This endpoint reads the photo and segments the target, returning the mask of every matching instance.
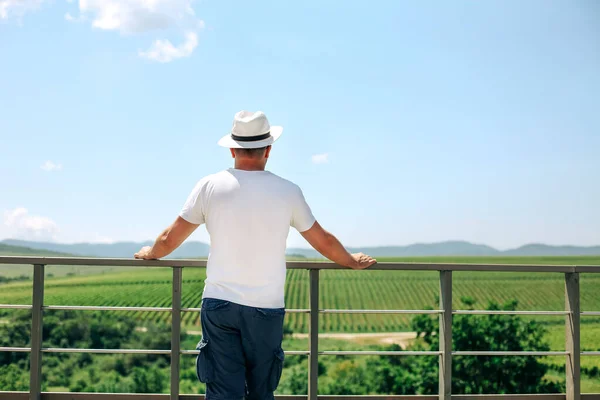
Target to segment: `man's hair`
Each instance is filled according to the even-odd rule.
[[[263,156],[268,146],[266,147],[250,149],[237,148],[235,149],[235,153],[243,157],[254,158],[258,158]]]

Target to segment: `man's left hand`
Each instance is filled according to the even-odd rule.
[[[150,246],[144,246],[136,253],[135,253],[134,257],[137,259],[153,259],[156,257],[151,257],[150,254],[151,256],[152,247]]]

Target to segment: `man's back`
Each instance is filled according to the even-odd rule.
[[[248,306],[274,308],[284,307],[285,259],[286,240],[291,226],[302,232],[310,228],[315,220],[298,186],[268,171],[249,171],[232,168],[206,177],[198,183],[185,204],[180,216],[189,222],[196,224],[205,223],[211,239],[211,251],[208,262],[207,275],[203,297],[226,300]]]

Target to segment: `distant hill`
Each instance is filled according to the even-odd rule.
[[[500,255],[499,251],[489,246],[460,241],[449,241],[429,244],[418,243],[406,246],[394,246],[367,248],[351,248],[351,252],[360,252],[371,253],[375,256],[381,257],[422,256],[487,256]]]
[[[9,245],[4,243],[0,243],[0,256],[37,256],[60,257],[67,257],[74,255],[70,254],[35,248],[19,246]]]
[[[404,246],[361,247],[349,247],[348,250],[353,253],[358,252],[363,252],[375,257],[408,257],[431,256],[489,256],[502,255],[502,252],[489,246],[485,245],[474,244],[462,241],[449,241],[427,244],[420,243]],[[315,258],[320,256],[317,252],[311,249],[291,248],[287,252],[302,255],[308,258]]]
[[[522,246],[516,249],[509,250],[502,252],[503,255],[514,256],[545,255],[543,256],[568,256],[577,255],[581,256],[590,255],[600,255],[600,246],[578,247],[580,246],[551,246],[543,244],[527,244],[529,245]]]
[[[33,257],[37,256],[48,257],[74,257],[81,256],[67,253],[29,247],[11,245],[1,242],[0,245],[0,256],[16,256]],[[123,270],[123,268],[107,267],[73,266],[53,266],[45,266],[46,278],[76,275],[103,274],[110,271],[114,271],[118,269]],[[33,273],[32,265],[24,265],[0,264],[0,284],[3,282],[8,282],[16,280],[30,280]]]
[[[462,241],[448,241],[436,243],[420,243],[404,246],[364,247],[355,247],[348,249],[352,252],[363,252],[376,257],[458,256],[569,256],[600,255],[600,246],[587,247],[571,246],[553,246],[541,244],[528,244],[515,249],[501,251],[489,246]],[[67,244],[44,242],[34,242],[9,239],[0,242],[1,244],[82,256],[131,258],[142,246],[151,245],[153,242],[120,242],[109,244],[85,243]],[[185,243],[170,256],[170,258],[193,258],[206,257],[209,252],[209,245],[202,242],[193,241]],[[315,250],[304,248],[288,248],[287,253],[296,257],[317,258],[322,258]]]
[[[97,243],[84,243],[68,244],[45,242],[34,242],[19,240],[8,239],[1,242],[0,243],[15,246],[27,247],[35,249],[41,249],[81,256],[124,258],[131,258],[141,247],[152,245],[154,242],[118,242],[109,244]],[[204,257],[208,255],[209,249],[208,244],[193,241],[185,243],[170,256],[172,258],[193,258]]]

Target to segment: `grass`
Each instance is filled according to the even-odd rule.
[[[600,324],[594,323],[589,323],[582,318],[580,337],[581,351],[600,351]],[[548,342],[552,351],[565,351],[565,331],[564,324],[561,326],[554,326],[550,328],[546,336]],[[600,357],[596,356],[582,356],[580,362],[582,369],[589,368],[596,366],[600,366]],[[565,357],[547,357],[544,362],[549,365],[555,366],[561,368],[565,368]],[[600,378],[597,377],[598,385],[600,385]],[[600,393],[600,389],[596,392]]]
[[[596,378],[591,378],[581,375],[581,393],[588,393],[586,394],[595,393],[600,393],[600,379]],[[545,378],[552,381],[562,382],[564,383],[566,378],[564,373],[557,372],[555,371],[551,371],[545,375]]]

